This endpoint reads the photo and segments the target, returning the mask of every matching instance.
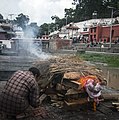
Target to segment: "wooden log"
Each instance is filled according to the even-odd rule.
[[[72,88],[76,90],[80,90],[82,88],[81,83],[75,81],[71,81],[67,79],[63,79],[62,84],[69,87],[70,88]]]
[[[70,89],[68,89],[65,95],[67,96],[68,95],[72,95],[82,93],[82,90],[78,91],[80,90]]]
[[[83,104],[88,102],[87,98],[81,98],[77,100],[73,100],[67,101],[65,99],[64,103],[65,101],[66,105],[70,106],[73,105]]]
[[[64,74],[64,78],[69,79],[75,80],[79,80],[81,75],[80,74],[79,72],[68,72]]]
[[[86,92],[82,91],[79,92],[81,93],[71,94],[67,94],[65,95],[65,99],[66,101],[77,100],[78,99],[79,100],[83,99],[88,98],[88,96]]]
[[[107,93],[102,93],[103,98],[106,100],[118,100],[119,96],[119,93],[115,94],[117,93],[111,93],[113,94]]]
[[[113,102],[112,105],[117,106],[119,106],[119,102]]]
[[[46,94],[42,94],[39,99],[40,101],[40,105],[43,101],[47,96]]]

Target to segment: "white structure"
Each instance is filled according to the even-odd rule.
[[[55,31],[53,32],[49,35],[51,38],[56,37],[60,37],[62,39],[68,39],[69,35],[69,33],[66,28],[67,27],[62,27],[60,31]]]
[[[67,37],[65,38],[70,38],[77,37],[81,36],[82,38],[82,36],[87,34],[88,36],[89,32],[89,28],[92,26],[101,25],[106,26],[110,26],[112,21],[113,23],[115,20],[115,18],[112,18],[114,19],[110,18],[105,18],[103,19],[92,19],[80,22],[75,23],[71,23],[67,25],[62,27],[61,30],[62,31],[55,31],[49,35],[51,36],[55,35],[59,35],[59,37],[63,38],[65,36]],[[74,27],[78,27],[78,31],[77,29],[66,29],[71,25]],[[119,17],[116,18],[119,22]]]
[[[58,29],[57,31],[55,31],[49,34],[51,35],[48,36],[52,37],[55,36],[59,33]]]
[[[111,19],[113,18],[105,18],[103,19],[92,19],[80,22],[76,23],[73,23],[80,28],[78,31],[79,35],[84,32],[89,32],[89,30],[90,26],[94,26],[99,25],[108,26],[112,24],[110,23],[115,21],[115,18]],[[116,19],[119,20],[119,18]]]
[[[60,32],[59,33],[59,37],[63,38],[64,39],[68,39],[69,33],[66,28],[67,27],[62,27]]]
[[[16,38],[23,38],[24,34],[24,33],[21,27],[19,27],[16,25],[14,25],[13,28],[15,32],[16,36]]]
[[[69,38],[77,37],[78,35],[78,29],[80,29],[75,23],[71,23],[69,24],[66,26],[65,26],[68,32],[69,36]]]
[[[5,47],[7,48],[11,48],[11,45],[13,41],[11,40],[0,40],[0,41],[2,44],[3,45],[7,46]]]

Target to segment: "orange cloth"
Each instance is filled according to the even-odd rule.
[[[85,87],[86,82],[90,79],[97,81],[95,82],[99,82],[99,81],[97,77],[92,75],[87,75],[89,76],[82,77],[77,81],[80,82],[83,88],[84,87]]]

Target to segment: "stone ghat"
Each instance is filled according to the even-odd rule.
[[[1,54],[0,59],[0,81],[8,80],[9,78],[15,71],[20,70],[29,70],[27,69],[33,65],[32,63],[36,60],[33,58],[18,56],[2,56]]]

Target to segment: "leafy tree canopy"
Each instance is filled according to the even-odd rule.
[[[31,23],[29,24],[31,25],[27,25],[24,31],[25,36],[28,37],[37,38],[39,35],[38,36],[39,32],[39,28],[37,24],[38,23],[33,22]]]
[[[0,19],[4,19],[1,13],[0,15]]]
[[[16,24],[24,30],[25,30],[25,29],[28,24],[29,20],[29,16],[25,15],[22,13],[17,16],[19,17],[16,17],[16,19],[14,21]]]
[[[73,0],[73,2],[74,2],[76,6],[75,13],[75,19],[77,22],[78,20],[76,20],[78,18],[80,20],[79,21],[87,19],[91,19],[94,11],[97,11],[97,18],[109,18],[111,15],[111,8],[110,10],[108,6],[110,6],[116,9],[119,9],[119,0]],[[80,15],[80,19],[79,17]]]

